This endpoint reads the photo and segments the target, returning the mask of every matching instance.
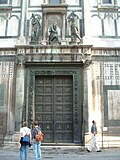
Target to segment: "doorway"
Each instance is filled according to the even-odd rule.
[[[73,141],[73,77],[69,75],[63,75],[65,76],[59,75],[60,76],[54,75],[56,76],[46,75],[42,76],[37,75],[36,77],[35,75],[35,109],[34,107],[35,114],[35,118],[39,123],[44,133],[44,142],[51,143],[72,143]]]

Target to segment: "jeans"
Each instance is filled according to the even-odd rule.
[[[41,160],[41,142],[33,142],[33,146],[34,154],[34,160]]]
[[[28,153],[29,145],[22,145],[20,148],[20,160],[23,160],[23,152],[24,154],[25,160],[28,160]]]

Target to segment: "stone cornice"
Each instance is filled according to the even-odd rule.
[[[15,48],[18,48],[16,49],[21,48],[26,48],[24,49],[31,48],[44,48],[48,49],[52,48],[56,49],[59,48],[57,49],[62,48],[87,48],[91,49],[93,46],[94,45],[89,45],[79,44],[81,45],[75,44],[77,45],[15,45]]]

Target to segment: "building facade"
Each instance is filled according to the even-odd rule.
[[[79,145],[87,144],[89,136],[92,119],[96,119],[100,137],[99,141],[102,146],[112,145],[113,140],[119,142],[120,110],[119,104],[120,104],[120,36],[120,4],[119,0],[71,0],[73,1],[65,0],[0,0],[0,92],[0,99],[1,135],[3,135],[3,139],[15,141],[15,137],[17,134],[24,121],[28,121],[30,127],[32,128],[32,122],[37,119],[44,133],[44,143],[48,143],[57,144],[61,143],[68,144],[81,144]],[[113,143],[118,146],[119,144]]]

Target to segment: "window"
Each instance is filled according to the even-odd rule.
[[[8,4],[8,0],[0,0],[0,4]]]
[[[107,8],[112,9],[118,10],[117,0],[98,0],[98,9],[109,9]]]
[[[102,3],[105,4],[112,4],[112,0],[103,0]]]
[[[50,0],[50,4],[51,4],[55,5],[60,4],[60,0]]]
[[[12,7],[11,3],[8,3],[13,1],[8,0],[0,0],[0,13],[1,11],[3,15],[8,18],[9,16],[10,13],[11,15]],[[1,29],[1,25],[0,27]]]

